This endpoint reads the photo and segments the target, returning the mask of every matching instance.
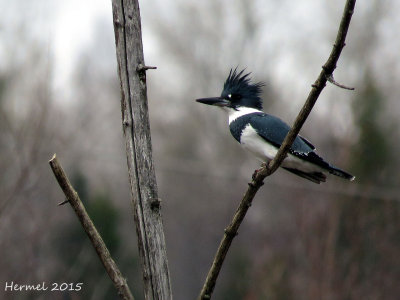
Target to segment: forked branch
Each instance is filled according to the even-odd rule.
[[[225,233],[221,241],[213,262],[199,296],[197,300],[211,299],[212,294],[220,271],[223,263],[234,237],[236,236],[239,228],[249,208],[256,193],[263,184],[264,179],[276,171],[285,158],[292,144],[310,113],[324,87],[329,78],[333,78],[333,73],[344,46],[346,37],[355,6],[356,0],[347,0],[345,6],[335,42],[332,50],[317,79],[314,83],[305,103],[298,115],[291,129],[287,135],[273,160],[263,166],[259,171],[254,174],[253,179],[249,184],[249,186],[241,201],[229,226],[225,229]]]

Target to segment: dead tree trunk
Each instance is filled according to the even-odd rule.
[[[121,89],[122,124],[125,140],[129,178],[131,190],[131,196],[138,239],[138,244],[142,267],[144,284],[145,299],[160,299],[171,300],[172,296],[163,227],[154,168],[153,164],[147,101],[146,80],[146,71],[149,67],[145,67],[143,51],[139,5],[137,0],[112,0],[113,16],[118,67]]]

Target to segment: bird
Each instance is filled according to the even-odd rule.
[[[222,92],[219,97],[203,98],[195,100],[200,103],[219,107],[228,113],[228,121],[230,132],[237,142],[264,163],[267,163],[273,159],[290,129],[289,125],[279,118],[263,111],[263,101],[261,97],[262,88],[266,84],[262,82],[253,83],[249,73],[244,70],[238,71],[237,68],[231,69],[227,78],[224,83]],[[336,167],[329,163],[316,153],[316,149],[310,141],[300,135],[297,135],[280,167],[296,175],[304,178],[318,184],[327,180],[327,173],[352,181],[356,178],[342,169]]]

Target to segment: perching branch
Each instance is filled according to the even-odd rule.
[[[122,124],[125,142],[132,205],[138,239],[138,245],[141,262],[144,284],[144,295],[146,300],[161,299],[168,300],[172,299],[172,295],[161,212],[160,200],[158,194],[154,167],[153,163],[147,100],[146,77],[146,71],[155,67],[146,66],[144,61],[139,4],[137,0],[112,0],[113,17],[119,78],[121,87],[121,100]]]
[[[133,300],[134,298],[125,279],[121,273],[118,267],[112,258],[105,244],[92,221],[86,211],[84,206],[79,197],[78,193],[75,191],[66,175],[55,154],[54,154],[49,163],[57,180],[68,201],[60,203],[61,204],[68,202],[70,203],[89,238],[102,263],[113,283],[121,299],[128,300]]]
[[[249,186],[240,203],[230,224],[226,229],[205,282],[197,300],[203,300],[210,299],[214,289],[216,281],[229,248],[249,208],[256,193],[263,184],[264,179],[274,173],[282,163],[300,130],[310,113],[320,94],[325,86],[328,79],[332,78],[338,60],[345,44],[346,37],[355,5],[356,0],[347,0],[345,6],[334,46],[327,61],[322,67],[322,69],[310,92],[304,105],[297,117],[291,129],[285,138],[275,157],[268,164],[264,164],[262,168],[253,174],[253,179],[249,184]]]

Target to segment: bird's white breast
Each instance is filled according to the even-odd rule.
[[[257,158],[264,162],[267,162],[273,159],[277,153],[278,148],[267,142],[263,138],[259,136],[255,129],[249,124],[243,129],[240,140],[240,144],[247,150],[254,154]],[[287,157],[284,160],[282,164],[283,167],[299,169],[305,172],[309,172],[324,171],[320,167],[303,160],[289,153]]]
[[[258,158],[263,161],[267,160],[271,160],[276,154],[278,149],[272,145],[266,142],[263,138],[259,136],[255,129],[249,124],[243,129],[241,136],[240,142],[243,147],[254,154]]]

